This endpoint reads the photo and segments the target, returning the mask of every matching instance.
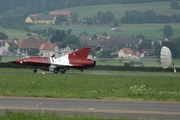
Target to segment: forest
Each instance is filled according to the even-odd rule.
[[[65,8],[71,7],[82,6],[98,5],[109,4],[125,4],[142,3],[153,2],[166,1],[170,1],[168,0],[0,0],[0,14],[1,14],[11,9],[19,7],[27,10],[29,14],[35,13],[39,13],[43,12],[48,11]]]

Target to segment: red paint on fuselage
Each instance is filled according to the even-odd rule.
[[[73,52],[68,55],[69,62],[72,66],[72,67],[84,69],[87,68],[96,66],[95,65],[95,61],[88,59],[87,58],[91,48],[86,47],[84,48],[83,48],[77,51]]]
[[[85,48],[87,47],[83,48],[74,52],[73,52],[68,55],[68,59],[70,60],[75,59],[87,59],[89,53],[91,48]]]
[[[69,61],[70,63],[71,64],[75,67],[80,68],[86,69],[84,68],[94,67],[95,65],[95,61],[94,60],[86,59],[72,59]]]
[[[40,66],[46,66],[50,65],[50,58],[48,57],[32,56],[27,56],[29,57],[25,57],[21,59],[17,60],[16,61],[17,64],[25,65]]]

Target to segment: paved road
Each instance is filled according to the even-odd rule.
[[[46,98],[48,99],[40,98],[27,98],[1,97],[0,100],[0,113],[2,114],[8,109],[14,111],[18,111],[39,112],[41,113],[46,112],[55,112],[60,115],[96,115],[104,117],[117,117],[136,118],[156,119],[171,120],[180,120],[180,103],[176,102],[151,102],[145,101],[115,100],[93,100],[71,99],[54,99]]]

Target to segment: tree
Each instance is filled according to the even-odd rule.
[[[139,35],[135,37],[137,38],[141,38],[144,42],[144,40],[148,40],[141,34],[137,34]]]
[[[108,23],[110,23],[115,19],[114,14],[110,11],[108,11],[105,16],[106,16],[106,19]]]
[[[101,56],[99,57],[104,58],[111,58],[112,57],[111,54],[111,50],[104,50],[101,52]]]
[[[17,44],[11,42],[10,41],[8,50],[11,52],[15,52],[15,49],[16,51],[18,47]]]
[[[139,44],[138,49],[140,51],[142,51],[142,49],[151,49],[152,47],[152,46],[151,42],[150,42],[146,40],[144,41],[143,41]]]
[[[49,36],[54,34],[55,32],[56,31],[52,28],[50,27],[49,26],[48,31]]]
[[[80,42],[78,37],[74,35],[68,35],[64,41],[63,39],[63,43],[66,44],[73,44],[79,46],[77,47],[82,47],[81,43]]]
[[[180,22],[180,15],[178,15],[175,13],[171,16],[172,22],[176,22],[174,23],[179,22]]]
[[[92,25],[93,23],[93,18],[92,17],[88,18],[90,17],[87,17],[87,25]]]
[[[173,30],[171,26],[169,25],[165,25],[163,29],[164,38],[165,36],[166,38],[169,37],[173,36]]]
[[[97,20],[100,20],[101,25],[103,23],[105,23],[105,16],[103,12],[101,11],[100,10],[97,14]]]
[[[5,33],[1,32],[0,33],[0,39],[8,39],[8,37]]]
[[[78,17],[77,13],[73,13],[72,16],[72,23],[76,24],[78,21]]]
[[[113,22],[113,26],[118,26],[119,24],[119,20],[118,19],[114,19]]]
[[[72,33],[72,29],[68,29],[67,32],[68,36],[69,35]]]
[[[95,34],[93,34],[92,39],[93,40],[97,39],[97,35]]]
[[[50,38],[51,43],[63,41],[66,37],[66,34],[64,30],[56,30],[56,32],[53,36],[52,34],[51,40]]]
[[[87,35],[88,35],[87,31],[85,29],[82,34]]]
[[[59,15],[61,16],[56,17],[56,21],[55,22],[56,24],[60,24],[62,22],[66,22],[67,20],[63,15]]]
[[[108,36],[106,32],[103,32],[102,36],[103,35]]]
[[[180,6],[179,6],[177,1],[175,0],[171,0],[170,5],[172,9],[180,9]]]
[[[180,35],[177,39],[177,41],[175,45],[177,49],[178,53],[178,57],[180,57]]]
[[[0,19],[0,26],[1,26],[5,28],[10,28],[14,29],[27,30],[29,29],[29,26],[26,25],[24,19],[25,21],[25,19],[28,15],[25,9],[24,9],[17,7],[18,8],[13,8],[13,9],[8,11],[5,13],[3,15]]]

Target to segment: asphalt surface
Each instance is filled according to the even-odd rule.
[[[88,115],[92,116],[113,117],[117,117],[132,118],[148,119],[176,120],[180,120],[180,103],[178,102],[168,102],[142,101],[120,100],[93,100],[71,99],[61,99],[39,98],[25,98],[5,97],[1,97],[0,100],[0,114],[4,114],[6,110],[17,111],[43,113],[45,112],[56,113],[59,115]]]

